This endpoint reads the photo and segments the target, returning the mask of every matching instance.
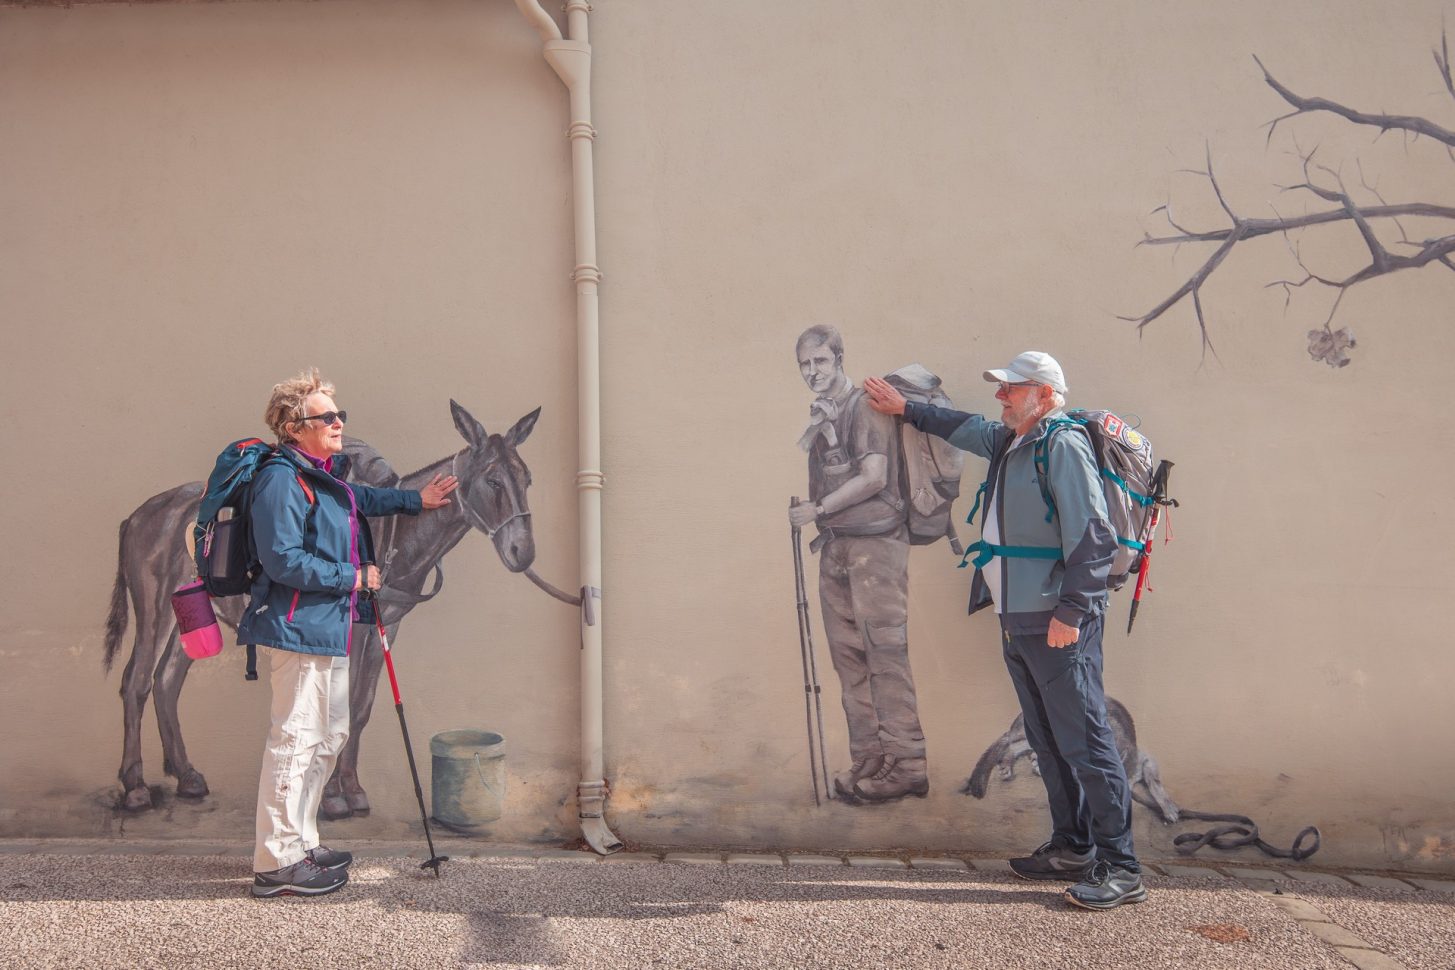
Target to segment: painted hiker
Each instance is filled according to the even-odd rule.
[[[352,854],[320,845],[316,817],[324,788],[349,731],[349,653],[354,623],[373,621],[373,604],[359,594],[381,587],[365,516],[384,516],[442,507],[458,484],[453,476],[437,475],[419,491],[344,484],[348,458],[342,454],[345,413],[336,407],[333,388],[315,368],[273,387],[264,420],[277,437],[277,449],[252,482],[250,523],[260,568],[238,629],[239,642],[264,647],[272,685],[271,724],[260,772],[252,894],[257,897],[325,894],[346,885]]]
[[[795,347],[800,373],[815,397],[810,407],[810,422],[798,443],[808,453],[809,499],[792,506],[788,514],[794,527],[816,524],[819,533],[809,546],[819,557],[819,591],[823,620],[833,665],[840,679],[849,736],[851,765],[835,775],[832,785],[843,800],[882,802],[928,792],[924,739],[908,654],[907,623],[909,538],[897,471],[899,440],[893,420],[872,410],[862,389],[856,388],[843,369],[843,341],[836,328],[820,325],[804,330]]]
[[[1001,625],[1004,659],[1021,704],[1027,740],[1037,756],[1048,797],[1052,826],[1051,838],[1029,856],[1010,860],[1012,870],[1023,878],[1068,881],[1067,901],[1090,909],[1108,909],[1147,898],[1132,842],[1130,789],[1108,718],[1102,683],[1102,635],[1109,573],[1117,546],[1091,445],[1085,434],[1052,423],[1063,413],[1067,388],[1060,364],[1043,352],[1025,352],[1003,369],[984,371],[985,380],[998,384],[999,420],[908,401],[888,382],[869,377],[864,388],[876,412],[902,416],[916,427],[991,461],[984,492],[985,512],[970,600],[971,614],[993,603]]]

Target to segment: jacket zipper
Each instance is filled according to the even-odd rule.
[[[287,619],[290,624],[293,620],[296,609],[299,599],[301,591],[295,589],[289,611],[287,615]]]

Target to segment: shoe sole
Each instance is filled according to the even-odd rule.
[[[317,896],[327,894],[342,888],[349,883],[346,879],[325,887],[317,888],[288,885],[261,887],[254,885],[251,892],[252,896],[260,899],[291,895],[304,896]]]
[[[1068,891],[1065,895],[1066,900],[1072,904],[1082,908],[1099,911],[1112,909],[1124,904],[1130,904],[1139,903],[1146,900],[1148,894],[1146,887],[1142,887],[1117,899],[1104,902],[1096,902],[1083,900],[1076,897]]]
[[[1073,871],[1068,870],[1042,873],[1030,873],[1022,872],[1011,865],[1010,871],[1020,878],[1030,881],[1055,881],[1077,883],[1083,880],[1090,872],[1089,867],[1083,870]]]
[[[922,790],[914,789],[895,794],[878,796],[864,793],[856,788],[854,793],[855,797],[867,802],[876,803],[891,801],[906,797],[926,798],[928,794],[928,786]]]

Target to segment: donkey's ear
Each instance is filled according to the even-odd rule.
[[[479,449],[484,448],[488,441],[488,432],[471,414],[451,398],[450,404],[454,425],[464,439],[473,447]]]
[[[512,447],[517,447],[530,435],[541,412],[541,407],[538,407],[518,421],[504,436],[506,443]]]

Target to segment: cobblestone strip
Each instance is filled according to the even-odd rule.
[[[1282,892],[1269,887],[1270,883],[1267,878],[1249,879],[1238,877],[1258,894],[1298,922],[1303,929],[1331,946],[1345,959],[1360,970],[1408,970],[1404,965],[1348,929],[1335,922],[1324,912],[1307,900],[1291,892]],[[1289,873],[1277,872],[1278,877],[1288,878]]]

